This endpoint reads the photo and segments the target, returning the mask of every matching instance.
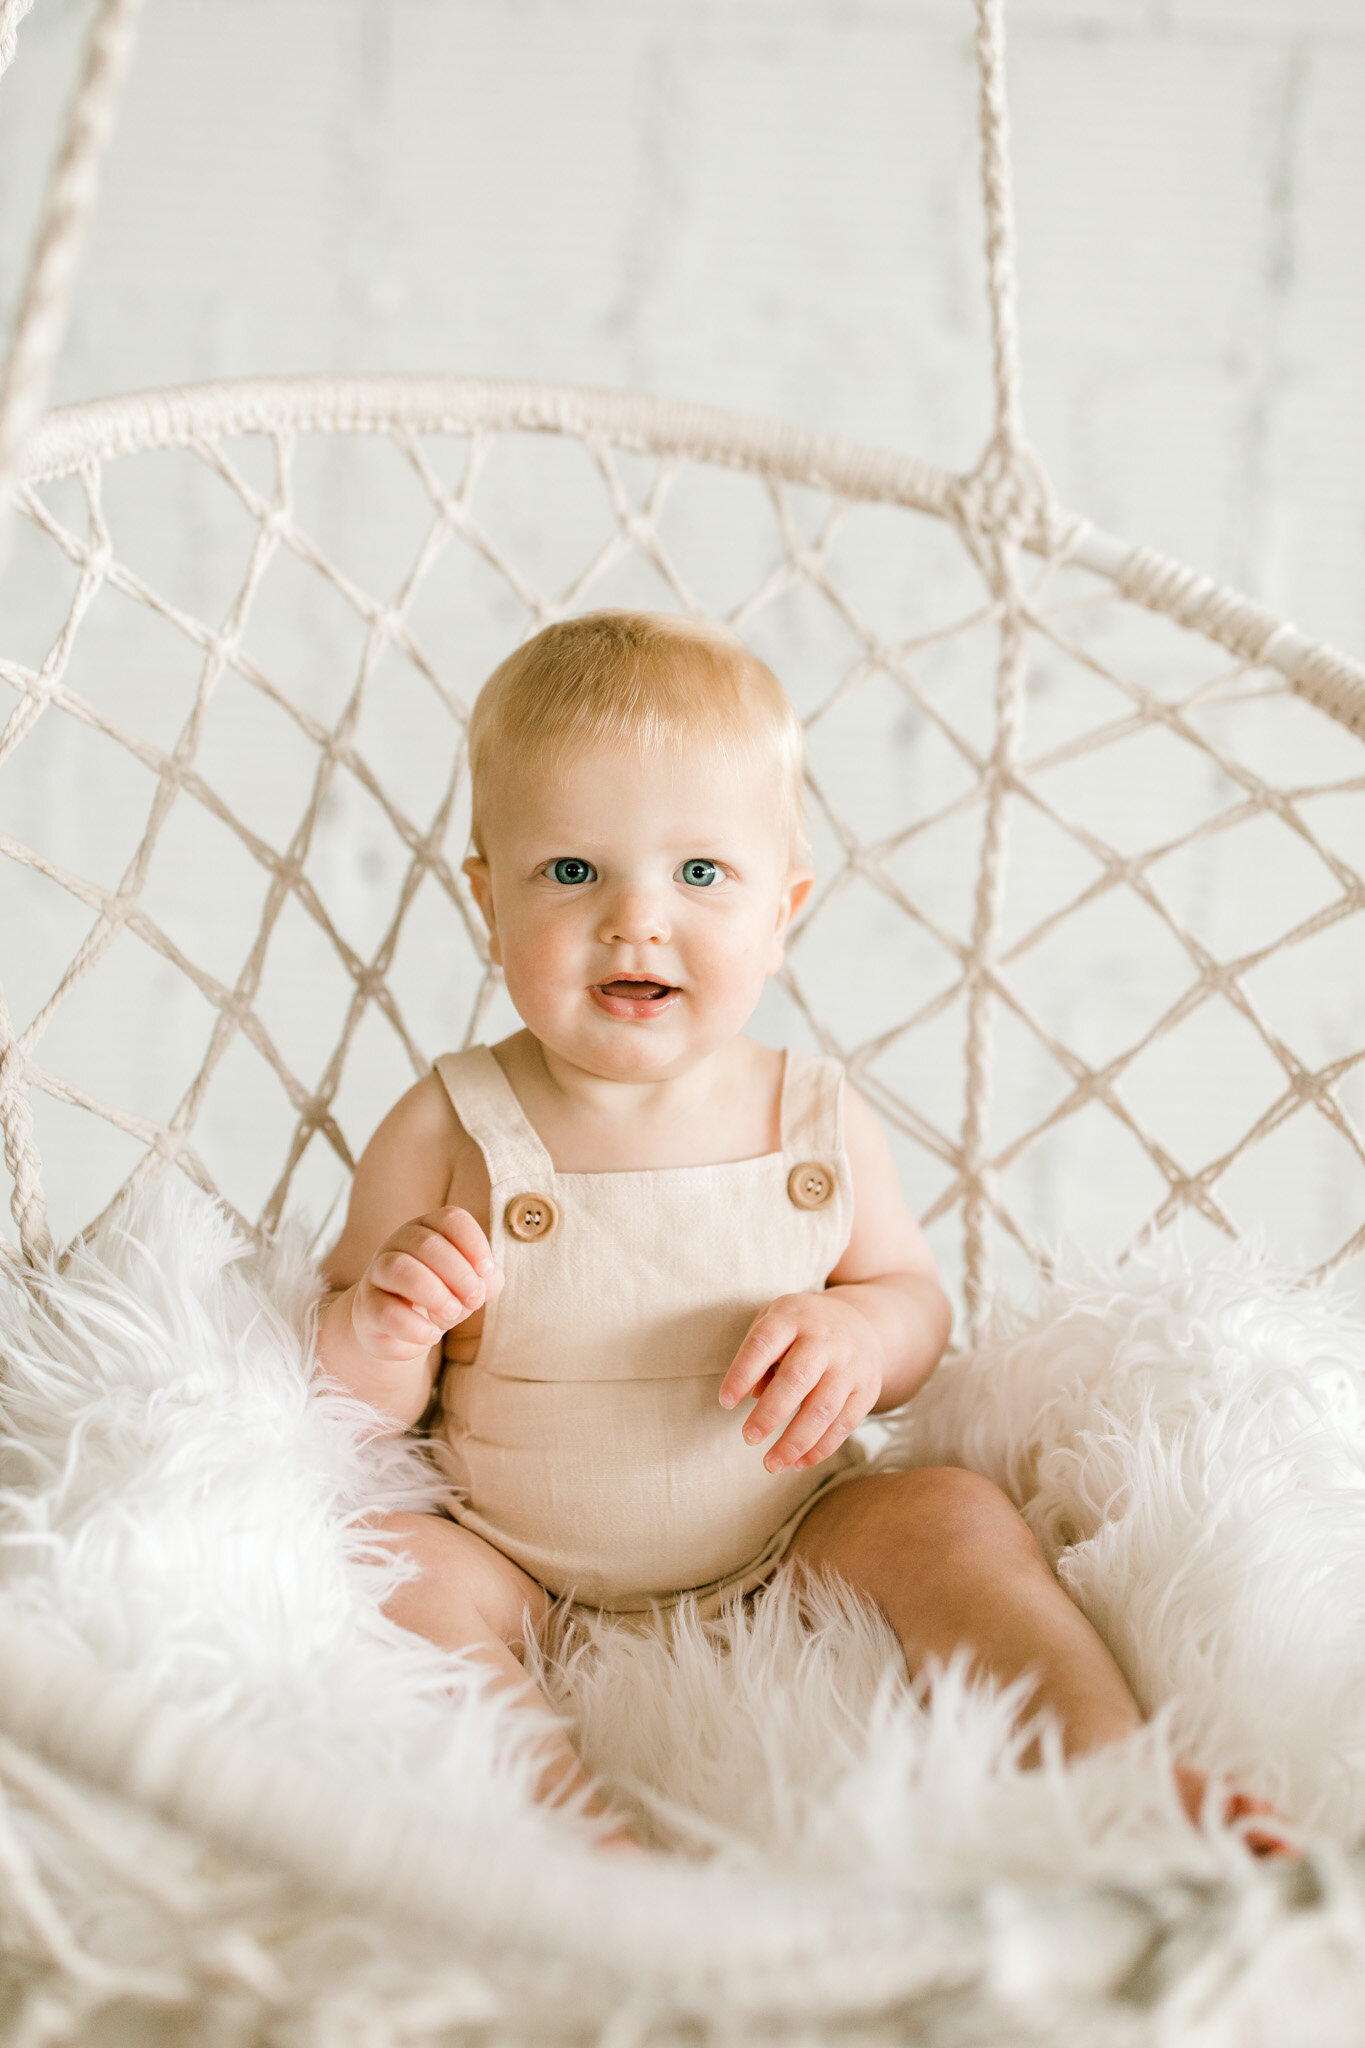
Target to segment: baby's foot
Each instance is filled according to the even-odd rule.
[[[1231,1785],[1220,1787],[1220,1802],[1216,1817],[1223,1822],[1245,1821],[1251,1816],[1264,1816],[1265,1824],[1246,1825],[1241,1831],[1248,1848],[1258,1857],[1297,1861],[1302,1853],[1292,1827],[1269,1801]],[[1175,1764],[1173,1771],[1182,1805],[1193,1823],[1201,1824],[1208,1788],[1209,1773],[1187,1765]]]
[[[622,1823],[610,1831],[596,1838],[594,1846],[599,1850],[611,1853],[624,1853],[634,1855],[643,1855],[648,1853],[646,1846],[627,1824]]]

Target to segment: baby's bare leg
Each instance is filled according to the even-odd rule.
[[[606,1800],[595,1790],[543,1692],[528,1677],[509,1646],[522,1641],[527,1613],[533,1626],[543,1619],[551,1603],[545,1589],[487,1541],[443,1517],[429,1514],[397,1513],[377,1519],[373,1527],[393,1533],[402,1549],[420,1566],[421,1576],[405,1583],[391,1597],[384,1610],[393,1621],[443,1648],[471,1650],[493,1673],[494,1689],[507,1691],[543,1722],[543,1765],[537,1795],[551,1805],[584,1793],[587,1813],[608,1811]]]
[[[1037,1679],[1031,1706],[1051,1711],[1060,1725],[1065,1752],[1072,1756],[1122,1738],[1141,1725],[1141,1712],[1110,1651],[1056,1579],[1027,1525],[1007,1498],[981,1475],[947,1467],[861,1476],[836,1489],[810,1511],[794,1539],[788,1555],[843,1578],[878,1606],[900,1637],[911,1673],[966,1648],[979,1669],[1006,1683],[1029,1672]]]
[[[838,1574],[881,1609],[899,1636],[912,1674],[932,1658],[945,1663],[956,1650],[968,1648],[977,1667],[1005,1683],[1030,1672],[1037,1682],[1030,1706],[1050,1710],[1060,1726],[1064,1751],[1069,1757],[1124,1738],[1142,1723],[1141,1711],[1110,1651],[1059,1583],[1018,1511],[990,1481],[972,1472],[946,1467],[870,1475],[849,1481],[814,1506],[795,1536],[789,1554],[810,1568]],[[1269,1803],[1233,1786],[1222,1798],[1223,1817],[1265,1823],[1247,1828],[1247,1844],[1260,1855],[1294,1855],[1294,1835]],[[1208,1774],[1177,1763],[1176,1786],[1190,1818],[1199,1820]],[[1036,1742],[1024,1761],[1038,1762]]]

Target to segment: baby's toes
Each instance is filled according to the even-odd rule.
[[[1268,1800],[1234,1789],[1229,1793],[1225,1807],[1226,1817],[1232,1821],[1249,1821],[1253,1816],[1264,1817],[1268,1825],[1253,1824],[1244,1826],[1242,1832],[1247,1845],[1258,1856],[1298,1861],[1302,1853],[1293,1828]]]
[[[1241,1826],[1240,1831],[1249,1849],[1258,1857],[1297,1861],[1302,1853],[1295,1830],[1269,1800],[1232,1785],[1220,1788],[1220,1804],[1215,1817],[1223,1823],[1252,1823]],[[1183,1807],[1192,1822],[1201,1825],[1207,1795],[1209,1774],[1188,1765],[1175,1765],[1174,1774]]]

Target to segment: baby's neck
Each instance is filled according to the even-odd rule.
[[[783,1054],[741,1036],[678,1075],[664,1079],[620,1080],[585,1072],[548,1050],[526,1029],[493,1047],[497,1059],[558,1169],[565,1172],[605,1172],[717,1163],[759,1156],[781,1148],[780,1107]]]

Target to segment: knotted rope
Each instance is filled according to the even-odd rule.
[[[34,1137],[27,1058],[15,1032],[3,990],[0,986],[0,1122],[5,1160],[14,1181],[11,1203],[26,1258],[31,1262],[48,1258],[53,1248],[41,1186],[40,1158]]]
[[[19,24],[31,9],[34,0],[0,0],[0,78],[14,59],[17,46],[17,32]]]
[[[129,60],[142,0],[103,0],[88,41],[84,71],[69,113],[64,141],[53,171],[8,356],[0,382],[0,566],[7,555],[13,491],[20,475],[28,438],[42,411],[66,329],[73,287],[84,235],[98,197],[100,174]],[[28,1089],[27,1062],[0,994],[0,1116],[6,1161],[15,1181],[12,1205],[27,1258],[44,1258],[51,1252]],[[19,25],[33,0],[0,0],[0,77],[14,60]]]
[[[4,558],[13,495],[29,434],[41,413],[66,329],[73,287],[85,232],[97,201],[102,163],[119,102],[142,0],[103,0],[89,37],[83,75],[69,113],[64,141],[49,183],[42,219],[21,300],[10,351],[0,383],[0,561]],[[0,74],[13,58],[18,24],[33,0],[0,0]]]
[[[68,613],[39,667],[0,657],[0,676],[20,698],[0,733],[0,766],[44,718],[72,720],[118,745],[155,778],[156,793],[127,871],[112,884],[69,871],[49,854],[4,839],[0,853],[69,893],[96,917],[49,997],[35,1011],[26,997],[17,1034],[0,1007],[0,1120],[24,1251],[40,1261],[50,1250],[30,1091],[102,1119],[146,1148],[118,1193],[170,1159],[204,1187],[216,1184],[190,1139],[212,1076],[240,1035],[273,1071],[297,1117],[286,1160],[258,1219],[268,1229],[280,1218],[298,1162],[319,1135],[349,1173],[353,1160],[331,1105],[357,1027],[376,1005],[421,1073],[427,1056],[387,977],[407,908],[428,881],[446,898],[478,960],[469,1034],[477,1036],[494,981],[439,841],[444,820],[406,814],[360,744],[362,704],[389,647],[418,669],[462,730],[466,707],[408,617],[413,597],[448,547],[471,551],[540,622],[582,604],[622,555],[642,554],[687,614],[704,610],[658,526],[667,495],[692,462],[752,471],[765,480],[779,522],[782,558],[726,616],[740,629],[793,584],[813,587],[859,642],[861,658],[816,717],[872,677],[889,673],[932,722],[941,712],[918,684],[911,643],[896,648],[832,570],[828,547],[849,501],[896,502],[951,520],[991,594],[986,616],[1000,635],[990,747],[940,724],[973,781],[960,803],[983,816],[970,936],[944,930],[906,899],[879,846],[845,818],[812,766],[809,784],[846,850],[820,915],[837,916],[842,891],[865,877],[942,939],[961,964],[961,981],[859,1048],[817,1015],[790,965],[785,986],[818,1044],[844,1058],[884,1113],[951,1170],[925,1215],[929,1224],[962,1201],[971,1328],[983,1315],[988,1215],[1032,1254],[1027,1227],[1009,1204],[1010,1171],[1041,1135],[1096,1100],[1139,1142],[1167,1188],[1166,1205],[1191,1203],[1220,1228],[1233,1228],[1210,1190],[1243,1149],[1265,1137],[1308,1086],[1365,1166],[1365,1149],[1331,1094],[1336,1071],[1310,1069],[1265,1025],[1254,1025],[1288,1083],[1282,1105],[1254,1121],[1243,1142],[1191,1178],[1112,1090],[1121,1063],[1099,1073],[1019,997],[1015,942],[999,963],[1010,802],[1023,799],[1155,910],[1193,965],[1199,993],[1219,993],[1255,1015],[1232,974],[1358,907],[1360,885],[1349,865],[1314,838],[1302,791],[1274,791],[1191,720],[1081,647],[1071,651],[1129,701],[1133,737],[1157,725],[1219,767],[1255,815],[1272,813],[1323,861],[1341,895],[1243,963],[1217,963],[1146,880],[1159,846],[1131,861],[1048,801],[1022,755],[1025,659],[1031,635],[1062,649],[1066,633],[1033,584],[1021,589],[1022,549],[1086,565],[1129,599],[1176,619],[1252,664],[1274,663],[1299,694],[1365,737],[1365,671],[1239,595],[1145,549],[1133,549],[1059,512],[1022,422],[1001,0],[978,17],[987,266],[994,339],[994,431],[969,476],[780,425],[630,395],[473,380],[386,378],[272,380],[148,393],[51,414],[29,440],[25,476],[80,475],[89,531],[70,531],[36,492],[21,500],[28,516],[78,574]],[[152,1118],[99,1099],[73,1075],[45,1071],[35,1051],[53,1016],[126,932],[190,980],[216,1014],[207,1054],[170,1118]],[[227,614],[200,619],[149,586],[113,546],[101,505],[102,464],[146,447],[188,447],[254,522],[248,562]],[[399,598],[373,596],[336,565],[292,503],[292,452],[298,435],[383,435],[429,495],[432,519]],[[542,590],[479,518],[475,478],[496,435],[530,431],[580,440],[606,483],[615,525],[568,589]],[[270,877],[265,909],[240,972],[221,981],[186,956],[141,900],[160,829],[182,794],[225,828]],[[198,685],[178,739],[164,748],[120,724],[71,677],[72,651],[103,589],[153,611],[198,651]],[[364,629],[361,668],[340,724],[323,723],[252,656],[248,625],[256,594],[274,561],[298,561],[327,583]],[[275,847],[238,816],[196,762],[208,701],[228,673],[291,719],[318,759],[302,814]],[[323,798],[342,769],[384,810],[407,855],[392,917],[372,955],[354,951],[308,878],[308,857]],[[256,999],[273,928],[285,903],[312,921],[351,981],[342,1031],[322,1077],[297,1075],[261,1020]],[[950,1001],[963,1017],[968,1089],[960,1127],[938,1127],[870,1066],[895,1034],[916,1030]],[[987,1154],[994,1015],[1006,1001],[1074,1085],[1047,1115]],[[261,493],[236,468],[223,440],[242,433],[269,437],[278,469],[275,489]],[[420,449],[424,434],[467,434],[473,451],[458,490],[438,477]],[[783,482],[812,486],[839,500],[814,547],[792,519]],[[662,457],[647,503],[638,505],[613,465],[615,448]],[[1145,1045],[1176,1029],[1202,997],[1183,994],[1145,1033]],[[28,0],[0,0],[0,57],[9,47]],[[1086,894],[1033,929],[1029,947],[1092,899]],[[977,611],[931,637],[937,645],[982,623]],[[454,804],[457,760],[442,803]],[[1218,833],[1221,816],[1193,828]]]
[[[1021,551],[1025,544],[1052,559],[1062,553],[1077,523],[1062,521],[1041,461],[1023,431],[1017,301],[1016,234],[1010,161],[1005,69],[1004,0],[975,0],[987,281],[991,318],[995,416],[993,433],[975,470],[960,481],[952,495],[950,515],[991,589],[1001,644],[996,673],[994,745],[983,774],[985,813],[967,974],[966,1103],[961,1142],[964,1192],[964,1287],[970,1340],[980,1337],[986,1304],[986,1219],[993,1195],[986,1153],[993,1045],[994,975],[1004,894],[1007,847],[1006,800],[1016,772],[1023,721],[1026,671],[1025,599],[1021,577]]]

